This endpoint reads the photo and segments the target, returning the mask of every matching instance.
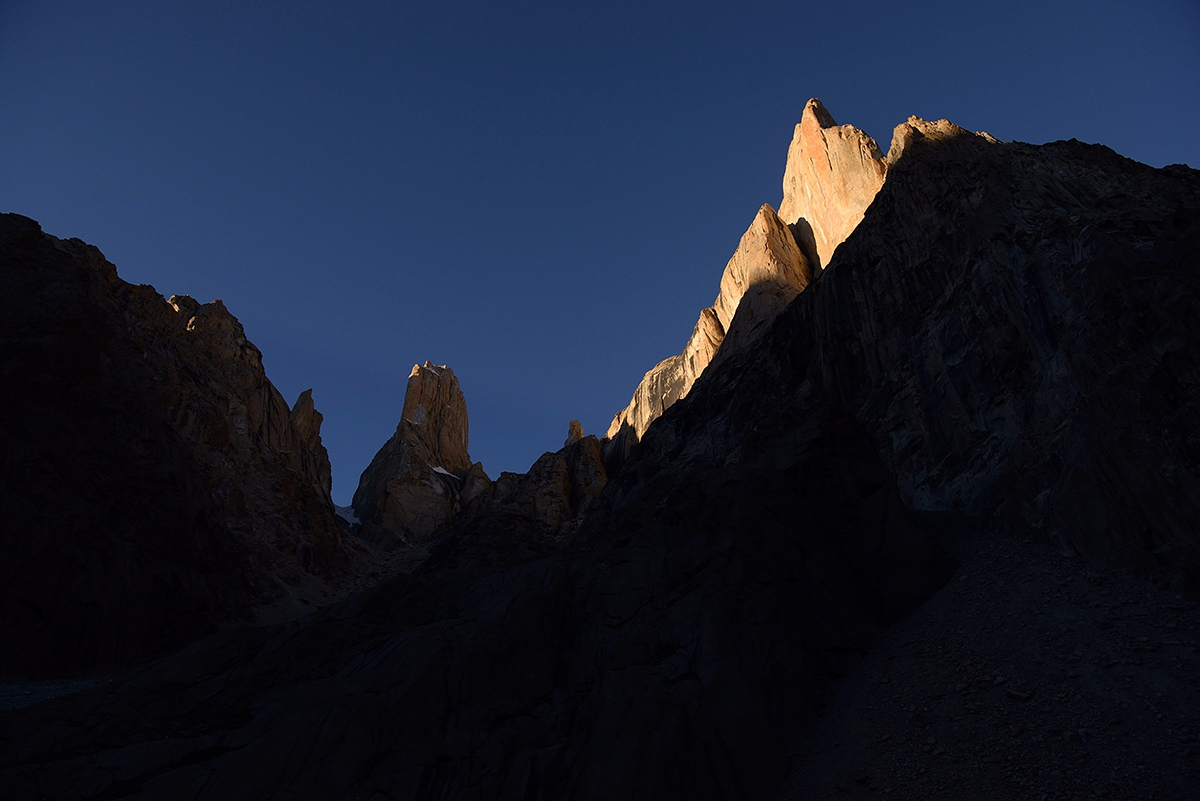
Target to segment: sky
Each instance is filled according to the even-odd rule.
[[[396,428],[411,366],[428,360],[453,367],[468,401],[471,455],[494,477],[502,470],[522,472],[543,452],[560,448],[572,417],[600,436],[648,368],[682,349],[700,310],[714,300],[724,266],[762,202],[778,206],[788,143],[807,99],[819,96],[839,123],[853,123],[887,146],[894,126],[912,114],[1035,144],[1069,137],[1103,144],[1149,165],[1200,164],[1200,4],[1197,0],[848,3],[620,2],[76,2],[0,0],[0,210],[34,217],[51,235],[81,238],[99,247],[126,280],[205,301],[221,297],[263,353],[268,376],[290,402],[311,387],[334,470],[334,500],[347,506],[363,469]]]

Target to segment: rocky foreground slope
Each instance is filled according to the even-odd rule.
[[[947,618],[996,629],[995,581],[942,588],[954,570],[955,532],[966,526],[990,542],[1016,537],[1140,574],[1173,595],[1197,595],[1198,450],[1200,175],[1184,166],[1153,170],[1098,147],[1065,141],[1035,148],[913,118],[898,127],[886,160],[886,178],[857,225],[807,287],[746,348],[725,353],[650,425],[614,471],[598,463],[599,442],[576,436],[521,480],[502,478],[434,541],[424,565],[300,621],[224,632],[118,682],[0,716],[0,787],[14,798],[282,798],[763,799],[794,785],[855,794],[898,791],[877,772],[848,779],[809,772],[805,738],[837,678],[855,670],[883,632],[932,596],[970,610]],[[1030,792],[1077,793],[1076,771],[1050,768],[1026,787],[999,769],[994,783],[967,785],[979,771],[946,770],[921,787],[923,797],[1029,797]],[[1005,717],[982,688],[984,672],[962,662],[963,686],[950,689],[996,722]],[[1187,776],[1168,782],[1116,781],[1102,786],[1140,797],[1187,786]],[[1100,612],[1037,630],[1054,659],[1070,656],[1048,640]],[[1171,683],[1131,671],[1136,694],[1173,692]],[[1001,578],[1022,581],[1003,547],[989,562]],[[904,778],[921,775],[903,757],[873,761]],[[933,693],[909,714],[932,710],[904,726],[936,725]],[[970,742],[951,752],[993,766]],[[990,744],[973,721],[958,736]],[[548,514],[566,497],[573,523]],[[962,626],[945,636],[982,643]],[[1170,717],[1187,740],[1193,722]]]

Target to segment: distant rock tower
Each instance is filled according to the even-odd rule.
[[[354,512],[362,523],[364,536],[390,532],[409,542],[418,542],[428,538],[448,523],[459,505],[465,479],[473,472],[483,473],[481,465],[474,471],[468,452],[468,420],[465,399],[452,369],[444,365],[436,366],[427,361],[424,365],[414,365],[408,380],[401,416],[396,432],[380,450],[362,475],[353,499]]]

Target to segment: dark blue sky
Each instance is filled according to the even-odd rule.
[[[413,362],[449,363],[461,380],[470,411],[471,453],[491,473],[525,470],[542,451],[559,448],[573,416],[601,435],[649,366],[682,348],[700,309],[713,301],[725,262],[762,201],[778,205],[787,144],[806,99],[819,96],[839,121],[855,123],[887,146],[892,127],[912,113],[1031,143],[1071,137],[1104,144],[1148,164],[1200,163],[1200,5],[1193,0],[968,3],[494,2],[466,3],[0,2],[0,208],[37,218],[48,232],[99,245],[125,279],[204,300],[222,297],[263,352],[269,376],[290,401],[311,385],[334,466],[334,499],[347,504],[360,472],[397,425],[406,378]]]

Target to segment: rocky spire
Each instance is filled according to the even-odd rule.
[[[366,535],[381,530],[398,534],[410,542],[426,539],[449,521],[458,504],[462,480],[473,467],[468,452],[468,423],[465,399],[452,369],[444,365],[436,366],[427,361],[424,365],[414,365],[408,380],[400,421],[395,433],[377,454],[363,474],[353,500],[354,513],[362,522]]]
[[[725,332],[721,350],[727,353],[749,343],[811,280],[813,271],[808,260],[801,251],[791,231],[769,204],[763,204],[751,225],[743,235],[722,276],[719,294],[712,307]]]
[[[607,433],[606,455],[612,468],[614,454],[626,453],[664,411],[684,396],[710,363],[745,348],[802,291],[861,220],[885,179],[888,162],[871,136],[850,125],[838,125],[818,99],[808,101],[790,145],[783,184],[784,197],[778,214],[764,203],[725,268],[719,294],[712,307],[703,311],[682,354],[665,359],[645,374],[627,407],[616,415]]]
[[[317,486],[325,496],[330,496],[332,484],[331,465],[327,450],[321,441],[320,430],[324,418],[322,414],[316,410],[312,398],[312,388],[301,393],[291,410],[291,421],[313,457],[318,481]]]
[[[615,416],[606,436],[611,440],[623,439],[623,444],[609,446],[609,451],[630,447],[665,410],[684,397],[718,352],[727,353],[744,347],[808,284],[813,271],[790,231],[769,204],[764,204],[741,239],[722,276],[719,293],[712,307],[702,310],[683,352],[664,360],[646,373],[636,389],[629,405]]]
[[[584,434],[581,421],[574,419],[569,422],[567,438],[564,443],[564,447],[568,447],[575,442],[583,438]]]
[[[856,227],[884,182],[888,163],[874,139],[851,125],[838,125],[818,99],[812,98],[807,103],[790,145],[783,183],[784,196],[778,215],[795,230],[797,239],[820,270],[828,265],[834,251]]]

